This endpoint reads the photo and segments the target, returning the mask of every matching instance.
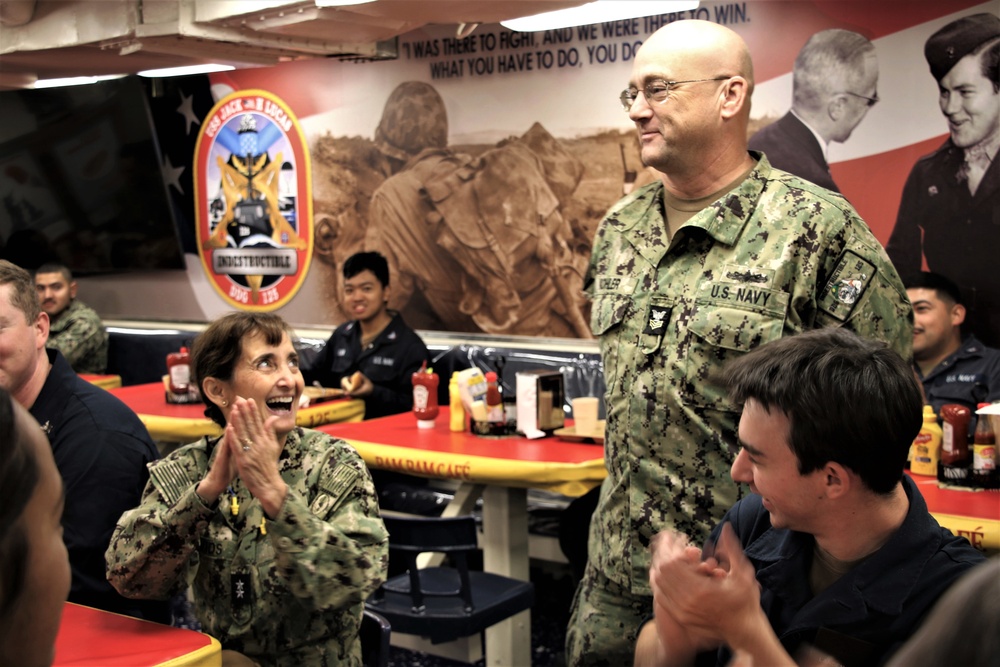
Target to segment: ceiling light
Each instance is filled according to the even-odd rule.
[[[35,81],[32,87],[38,89],[72,86],[93,84],[99,81],[115,79],[125,77],[124,73],[115,75],[87,76],[62,78],[42,79]]]
[[[143,77],[156,78],[191,75],[234,70],[235,66],[211,63],[211,64],[196,65],[140,71],[136,74]]]
[[[501,25],[511,30],[519,32],[535,32],[615,21],[655,15],[667,14],[696,9],[700,3],[696,0],[598,0],[579,6],[521,18],[501,21]]]
[[[369,3],[375,0],[315,0],[316,7],[326,7],[349,6]]]

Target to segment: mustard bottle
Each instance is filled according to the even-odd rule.
[[[461,432],[466,430],[466,419],[464,406],[459,389],[458,380],[458,373],[457,371],[452,374],[449,383],[449,396],[450,430],[453,432]]]
[[[932,406],[926,404],[923,409],[923,424],[912,446],[912,456],[910,471],[914,474],[936,476],[938,472],[938,466],[942,437],[942,429],[938,422]]]

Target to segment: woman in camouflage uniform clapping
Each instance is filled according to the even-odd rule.
[[[295,418],[303,383],[288,326],[278,315],[240,312],[226,315],[209,326],[195,341],[192,352],[193,372],[207,407],[205,414],[225,428],[222,437],[202,439],[151,465],[141,505],[121,516],[106,555],[109,581],[126,597],[164,599],[192,584],[196,614],[205,631],[219,639],[225,649],[239,652],[263,665],[314,666],[362,664],[358,635],[364,599],[384,581],[387,558],[387,538],[369,472],[354,448],[323,433],[296,427]]]

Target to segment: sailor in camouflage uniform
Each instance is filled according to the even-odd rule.
[[[49,315],[50,329],[47,347],[59,350],[77,373],[101,374],[106,373],[109,342],[108,334],[97,312],[76,298],[77,284],[68,268],[62,264],[46,263],[35,271],[35,281],[42,309]]]
[[[653,608],[648,581],[650,539],[661,530],[678,530],[699,544],[742,493],[728,472],[738,449],[736,432],[739,415],[718,379],[724,363],[774,339],[818,327],[841,326],[887,342],[906,359],[910,358],[912,314],[902,283],[867,226],[843,197],[770,166],[764,154],[746,152],[746,132],[753,75],[747,47],[735,33],[715,23],[688,20],[667,25],[645,42],[635,60],[629,88],[621,99],[639,131],[644,162],[662,172],[661,181],[637,190],[614,206],[599,227],[586,284],[593,301],[591,327],[600,340],[607,391],[605,457],[608,472],[591,526],[588,567],[577,592],[567,636],[567,665],[631,665],[636,633]]]
[[[296,406],[304,385],[286,324],[274,314],[232,313],[215,322],[194,342],[193,369],[208,408],[205,413],[226,428],[223,437],[199,441],[150,466],[150,477],[140,506],[122,515],[106,554],[109,580],[123,595],[140,598],[166,598],[192,585],[196,613],[204,631],[219,639],[224,648],[242,653],[263,666],[303,667],[362,664],[358,634],[364,600],[384,581],[387,558],[387,537],[368,470],[354,448],[323,433],[295,427]]]

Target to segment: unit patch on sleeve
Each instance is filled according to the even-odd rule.
[[[830,280],[821,294],[818,308],[837,319],[843,321],[847,320],[854,308],[855,304],[859,302],[865,290],[873,278],[876,271],[876,267],[852,251],[846,250],[841,256]]]

